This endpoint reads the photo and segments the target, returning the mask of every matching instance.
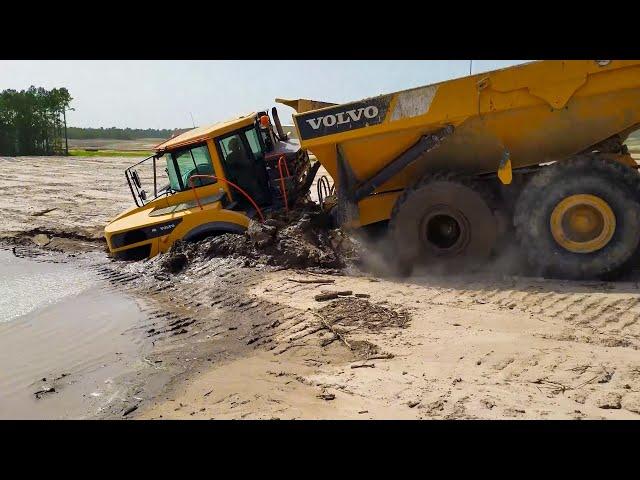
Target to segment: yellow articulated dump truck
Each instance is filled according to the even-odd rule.
[[[266,111],[248,114],[230,121],[190,130],[157,146],[154,155],[128,168],[125,175],[136,205],[118,216],[104,228],[109,251],[114,257],[129,260],[149,258],[168,250],[176,240],[195,241],[221,233],[241,233],[245,231],[251,218],[262,219],[269,210],[285,209],[308,191],[320,164],[311,165],[308,155],[295,140],[287,138],[277,116],[277,110],[272,108],[273,121]]]
[[[470,266],[489,258],[510,234],[515,234],[529,260],[540,272],[575,278],[593,278],[618,274],[634,260],[640,240],[640,174],[624,143],[629,134],[640,127],[640,61],[586,60],[582,61],[540,61],[348,103],[323,105],[307,100],[276,100],[298,110],[293,119],[302,148],[313,153],[335,180],[337,199],[336,216],[340,224],[356,227],[388,222],[388,232],[399,267],[406,273],[421,262],[453,268]]]
[[[136,205],[109,224],[105,232],[110,252],[122,258],[146,258],[168,250],[177,239],[195,240],[223,232],[244,232],[252,218],[259,220],[269,211],[286,208],[306,193],[321,163],[335,180],[336,192],[323,202],[341,225],[350,227],[385,226],[393,247],[391,257],[405,274],[418,264],[444,265],[446,269],[469,268],[490,258],[511,237],[516,237],[529,260],[540,272],[575,278],[594,278],[618,274],[635,260],[640,240],[640,176],[624,142],[640,125],[640,61],[584,60],[576,61],[540,61],[339,105],[323,101],[275,99],[297,110],[293,118],[299,143],[286,138],[275,111],[253,113],[221,124],[193,129],[158,146],[154,155],[125,171]],[[318,161],[312,165],[307,152],[314,154]]]

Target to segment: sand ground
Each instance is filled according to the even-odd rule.
[[[422,272],[408,279],[381,278],[359,273],[317,277],[311,272],[244,267],[242,261],[223,257],[189,266],[176,276],[160,273],[157,260],[133,263],[114,262],[104,255],[100,232],[109,219],[133,203],[122,172],[132,158],[2,158],[3,174],[0,181],[3,246],[32,261],[75,264],[111,290],[136,298],[142,315],[133,315],[124,335],[135,335],[145,360],[112,381],[132,386],[93,415],[105,418],[203,418],[425,418],[640,418],[640,274],[615,282],[574,282],[524,277],[489,271],[480,274],[445,277]],[[332,314],[326,303],[314,301],[314,295],[325,289],[350,290],[370,297],[342,301],[351,307],[347,315]],[[403,317],[407,322],[369,329],[365,319],[374,314]],[[61,388],[56,403],[79,394],[79,390]],[[331,284],[298,283],[316,278],[332,280]],[[356,345],[369,345],[373,354],[363,355]],[[31,345],[46,354],[46,345]]]

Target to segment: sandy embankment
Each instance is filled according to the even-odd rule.
[[[350,275],[330,276],[333,285],[302,284],[290,280],[315,277],[308,272],[274,271],[244,267],[242,260],[218,258],[190,265],[176,276],[158,271],[158,261],[125,264],[95,259],[87,268],[116,292],[124,292],[142,302],[142,317],[132,321],[131,330],[140,333],[149,349],[135,381],[143,385],[162,374],[172,379],[166,388],[118,400],[106,415],[121,416],[131,405],[138,407],[128,418],[640,418],[640,291],[635,273],[630,280],[618,282],[569,282],[490,274],[445,278],[420,275],[404,281]],[[0,237],[35,229],[98,238],[106,221],[132,203],[122,172],[131,159],[25,158],[2,160],[5,174],[0,180],[0,211],[5,219]],[[313,313],[327,304],[314,301],[314,295],[324,289],[349,290],[370,295],[363,303],[352,302],[356,311],[346,315],[322,314],[330,329]],[[373,315],[367,303],[407,317],[409,323],[370,330],[364,322],[351,323],[350,318]],[[367,342],[377,348],[373,355],[363,355],[358,342]],[[45,247],[20,247],[30,252],[45,252],[60,241],[55,239]],[[99,252],[103,244],[88,241],[86,247]],[[80,258],[66,256],[64,262],[79,262]]]
[[[124,170],[136,160],[129,158],[33,157],[8,158],[0,157],[3,173],[0,179],[0,214],[3,220],[0,230],[0,238],[39,228],[46,231],[85,236],[89,238],[101,239],[104,227],[109,220],[133,203],[124,175]]]

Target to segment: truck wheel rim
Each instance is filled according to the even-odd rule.
[[[468,243],[469,237],[469,226],[466,217],[460,212],[447,206],[436,206],[424,215],[421,228],[421,240],[423,244],[432,251],[439,255],[456,255],[462,252]]]
[[[601,198],[590,194],[577,194],[565,198],[557,204],[551,215],[550,222],[551,232],[556,242],[566,250],[576,253],[590,253],[604,248],[612,238],[616,227],[616,218],[609,204]]]

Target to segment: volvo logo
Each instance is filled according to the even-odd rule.
[[[362,107],[355,109],[319,117],[305,120],[313,130],[318,130],[322,124],[325,127],[331,127],[335,125],[341,125],[360,121],[363,117],[367,119],[372,119],[377,117],[379,112],[378,108],[374,105],[369,105],[371,106]]]
[[[310,111],[293,117],[298,128],[301,140],[305,140],[329,135],[333,135],[382,123],[386,117],[392,96],[384,96],[368,98],[357,102],[325,108],[321,110]]]

